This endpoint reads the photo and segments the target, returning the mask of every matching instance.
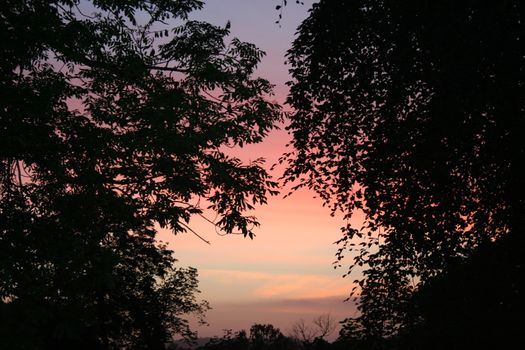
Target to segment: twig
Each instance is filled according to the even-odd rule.
[[[187,225],[181,222],[179,223],[191,232],[200,239],[206,243],[210,245],[212,244],[207,240],[205,239],[192,229]]]

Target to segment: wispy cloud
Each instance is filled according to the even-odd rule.
[[[298,299],[308,299],[336,297],[347,295],[352,287],[350,280],[342,278],[338,276],[329,276],[317,274],[297,273],[279,273],[260,271],[226,270],[222,269],[204,269],[200,271],[203,290],[206,294],[215,296],[228,295],[229,300],[235,299],[242,300],[250,299],[263,301],[269,299],[283,300]],[[208,288],[216,290],[211,290],[207,291]],[[237,294],[238,298],[234,298]]]
[[[345,281],[340,278],[334,278],[330,276],[314,275],[280,275],[271,279],[255,290],[256,295],[266,298],[281,298],[294,296],[298,298],[323,298],[343,295],[348,292],[349,288],[348,281]]]

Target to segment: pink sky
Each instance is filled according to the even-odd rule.
[[[254,213],[261,223],[254,240],[237,236],[224,237],[217,235],[213,226],[203,220],[193,220],[191,228],[210,241],[211,245],[206,244],[190,233],[174,236],[169,232],[162,232],[159,239],[168,242],[182,266],[193,266],[199,270],[202,297],[210,302],[213,309],[208,314],[209,326],[197,328],[200,336],[222,335],[222,329],[247,329],[254,323],[272,323],[286,333],[293,322],[302,318],[307,321],[321,314],[330,313],[338,320],[355,314],[355,307],[351,302],[343,303],[351,288],[352,279],[342,279],[343,269],[334,270],[332,264],[336,250],[334,242],[341,237],[340,228],[345,223],[339,218],[334,218],[311,191],[301,190],[285,200],[282,195],[270,199],[268,205],[256,209]],[[205,9],[193,15],[192,19],[200,19],[222,26],[230,19],[233,35],[245,41],[253,42],[267,53],[257,73],[276,85],[276,101],[283,103],[288,92],[284,83],[289,79],[284,54],[289,47],[298,24],[305,18],[313,1],[306,1],[304,6],[297,5],[292,0],[285,9],[280,27],[274,23],[278,16],[275,6],[280,4],[280,0],[207,0]],[[235,151],[241,159],[247,160],[265,157],[269,168],[285,150],[289,137],[284,130],[272,132],[263,143]]]

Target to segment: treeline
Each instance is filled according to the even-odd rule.
[[[248,332],[244,330],[237,331],[229,330],[225,330],[223,336],[211,338],[206,344],[199,346],[184,345],[181,343],[173,343],[166,347],[170,350],[196,349],[203,350],[282,350],[290,350],[309,349],[313,350],[336,349],[345,349],[354,344],[346,339],[341,338],[333,342],[329,342],[321,335],[308,339],[302,338],[300,334],[294,334],[293,328],[289,335],[283,334],[280,329],[270,324],[254,324]]]

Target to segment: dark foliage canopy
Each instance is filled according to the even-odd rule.
[[[417,287],[444,271],[454,260],[466,258],[481,244],[506,235],[517,236],[524,223],[525,115],[524,85],[525,47],[523,43],[525,8],[522,1],[410,1],[366,0],[349,1],[321,0],[302,24],[288,56],[292,75],[289,102],[294,109],[289,128],[293,136],[292,151],[283,158],[290,165],[284,176],[287,180],[314,189],[334,211],[342,211],[348,220],[356,210],[362,210],[366,217],[363,228],[345,227],[338,256],[339,261],[350,251],[353,259],[351,266],[365,272],[357,290],[363,315],[353,329],[365,328],[369,333],[387,335],[395,333],[401,325],[409,323],[407,302]]]
[[[262,159],[246,165],[222,152],[224,147],[259,142],[282,116],[278,106],[266,100],[273,88],[266,80],[253,77],[254,69],[263,55],[254,45],[234,39],[226,43],[230,29],[188,19],[188,13],[204,6],[201,0],[154,0],[148,1],[6,0],[0,8],[0,35],[2,39],[0,59],[0,330],[3,343],[12,349],[162,348],[173,333],[192,334],[183,315],[190,313],[201,315],[208,307],[196,299],[197,277],[196,270],[175,268],[172,252],[155,242],[158,225],[179,233],[188,231],[190,218],[208,208],[217,213],[216,226],[227,233],[237,232],[252,238],[252,227],[259,223],[245,212],[274,192],[275,185],[261,166]]]
[[[507,235],[494,242],[481,244],[466,261],[456,261],[442,274],[421,288],[415,296],[410,306],[418,309],[418,313],[424,317],[425,321],[404,334],[400,338],[400,348],[427,349],[459,349],[510,348],[525,342],[525,335],[522,330],[523,324],[522,316],[525,311],[525,302],[523,295],[525,284],[524,272],[525,260],[521,244],[511,235]]]
[[[270,324],[253,324],[248,333],[244,330],[234,332],[231,330],[224,330],[225,334],[221,337],[215,337],[211,339],[204,345],[198,347],[199,350],[320,350],[367,349],[362,342],[353,342],[346,339],[340,339],[331,343],[325,340],[320,336],[312,340],[298,339],[295,335],[287,336],[281,333],[280,329]],[[178,349],[185,350],[185,347],[179,343],[174,343],[168,348],[173,350]],[[324,316],[320,319],[327,319]]]
[[[300,342],[283,335],[279,329],[270,324],[253,324],[249,331],[249,336],[245,330],[243,330],[234,333],[230,330],[225,330],[224,336],[220,338],[212,338],[207,344],[197,349],[208,350],[293,350],[305,349]]]

